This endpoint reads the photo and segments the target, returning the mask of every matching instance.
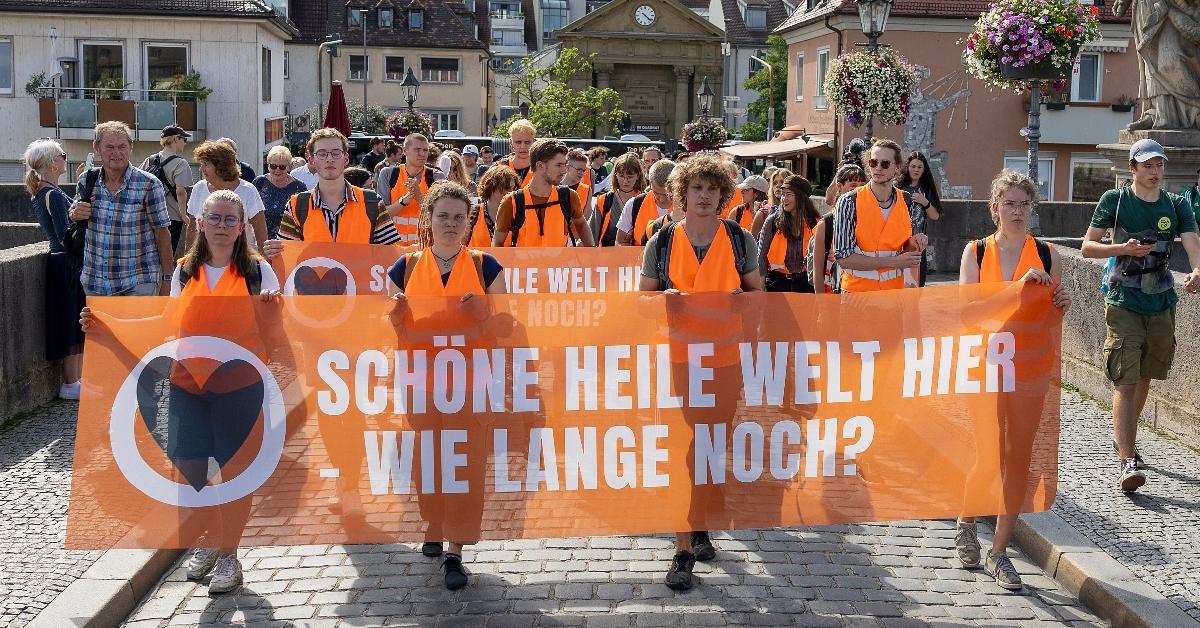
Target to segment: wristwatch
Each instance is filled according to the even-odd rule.
[[[171,274],[161,274],[160,277],[160,282],[168,282],[172,281],[173,275]]]

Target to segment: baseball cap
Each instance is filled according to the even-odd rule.
[[[477,146],[473,144],[468,144],[463,147],[462,154],[464,155],[471,154],[475,155],[479,155],[479,150]]]
[[[170,125],[162,129],[161,133],[161,137],[164,138],[172,136],[180,136],[186,139],[191,137],[191,134],[187,133],[183,128],[177,125]]]
[[[748,177],[740,184],[737,187],[741,189],[752,189],[766,194],[769,190],[769,185],[766,179],[758,175],[753,175]]]
[[[1129,160],[1143,163],[1153,158],[1159,157],[1167,160],[1164,148],[1157,142],[1151,139],[1142,139],[1137,141],[1130,147]]]

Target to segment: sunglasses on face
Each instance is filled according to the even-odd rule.
[[[289,164],[268,164],[268,169],[273,170],[286,170],[289,168]]]
[[[237,215],[228,215],[224,216],[210,213],[205,215],[205,222],[209,225],[214,227],[223,225],[226,227],[235,227],[242,221]]]
[[[873,169],[877,167],[885,170],[890,169],[893,163],[891,160],[886,160],[868,159],[868,166]]]

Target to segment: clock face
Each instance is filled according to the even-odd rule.
[[[643,27],[648,27],[656,20],[656,14],[654,8],[648,5],[640,5],[635,11],[634,17],[637,24]]]

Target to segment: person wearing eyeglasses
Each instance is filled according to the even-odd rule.
[[[267,234],[268,239],[277,238],[283,214],[292,196],[301,192],[307,191],[308,187],[290,174],[292,157],[290,150],[285,146],[276,146],[271,149],[267,156],[267,173],[256,178],[253,184],[258,191],[265,207]]]
[[[835,257],[842,272],[841,290],[852,293],[915,287],[922,252],[928,244],[928,238],[923,232],[925,214],[923,207],[915,203],[910,194],[895,187],[895,178],[902,165],[902,148],[892,140],[876,138],[864,156],[864,164],[870,183],[840,198],[836,208],[835,231]]]
[[[265,211],[262,199],[256,186],[240,178],[240,167],[234,151],[226,143],[217,141],[205,141],[195,149],[194,156],[200,167],[202,178],[192,189],[188,199],[187,212],[192,219],[188,221],[186,232],[186,242],[189,249],[197,234],[197,222],[201,218],[204,202],[210,194],[219,190],[229,190],[238,195],[245,209],[244,214],[251,229],[248,234],[248,238],[257,251],[268,238]]]
[[[573,148],[568,154],[567,169],[560,184],[573,188],[576,193],[583,207],[583,214],[586,219],[590,220],[593,207],[591,189],[590,173],[586,154],[580,148]]]
[[[401,241],[387,209],[379,206],[379,197],[375,192],[356,187],[346,182],[344,172],[349,163],[348,139],[336,129],[323,128],[311,134],[307,147],[320,177],[316,187],[292,196],[281,221],[278,239],[268,240],[262,251],[270,259],[282,252],[282,240],[370,244],[393,244]]]

